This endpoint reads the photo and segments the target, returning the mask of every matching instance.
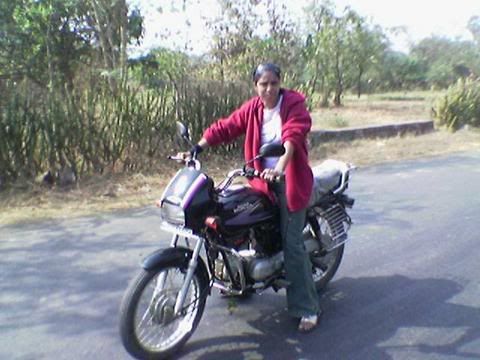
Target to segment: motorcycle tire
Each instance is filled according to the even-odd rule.
[[[323,256],[310,256],[313,268],[313,274],[315,285],[318,291],[324,289],[333,277],[337,271],[340,265],[343,255],[344,249],[344,245],[341,245],[330,252]],[[328,263],[328,265],[325,270],[325,266],[323,263],[323,259],[327,256],[329,256],[331,260]],[[320,271],[322,276],[315,276]]]
[[[336,247],[329,251],[323,250],[310,254],[310,259],[312,263],[312,271],[314,280],[317,290],[321,290],[325,288],[337,271],[340,265],[344,251],[344,244],[341,245]],[[327,220],[317,215],[316,218],[309,220],[311,229],[315,229],[313,232],[315,237],[320,244],[322,249],[330,248],[333,235],[331,227]]]
[[[187,271],[187,266],[184,261],[157,267],[152,270],[142,270],[130,284],[122,300],[120,311],[120,333],[122,342],[126,350],[134,357],[140,359],[167,359],[181,348],[194,332],[202,316],[209,291],[208,280],[208,273],[203,262],[200,259],[189,287],[182,314],[178,316],[174,315],[174,307],[176,296],[183,283],[183,279]],[[163,282],[164,286],[159,288],[158,282]]]

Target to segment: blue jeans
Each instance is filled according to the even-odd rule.
[[[288,210],[285,192],[285,183],[274,183],[272,188],[277,197],[277,202],[280,209],[280,222],[286,274],[286,279],[289,283],[287,290],[287,304],[289,314],[299,318],[303,316],[313,315],[319,313],[319,300],[318,295],[312,275],[312,264],[308,254],[305,249],[302,233],[305,223],[306,209],[293,212]]]

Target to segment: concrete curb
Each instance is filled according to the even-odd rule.
[[[372,126],[331,130],[313,130],[310,134],[310,141],[313,146],[323,142],[334,141],[347,141],[364,138],[391,137],[408,133],[418,135],[434,131],[434,124],[432,120],[419,120],[417,121],[413,121],[401,123],[385,125]]]

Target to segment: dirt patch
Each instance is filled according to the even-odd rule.
[[[319,161],[323,158],[333,158],[344,161],[353,163],[359,166],[365,166],[396,161],[443,155],[459,152],[480,150],[480,130],[476,129],[470,130],[465,129],[454,133],[443,130],[438,130],[432,133],[418,136],[410,135],[387,138],[367,140],[357,140],[350,142],[342,142],[330,143],[318,146],[312,150],[310,155],[312,162]]]
[[[313,125],[313,129],[330,129],[350,127],[360,127],[370,125],[381,125],[418,120],[431,120],[431,109],[434,103],[441,93],[421,92],[414,93],[397,93],[389,95],[365,95],[360,98],[350,95],[344,98],[343,106],[323,109],[318,109],[312,112]]]

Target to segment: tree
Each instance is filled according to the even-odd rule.
[[[210,54],[218,64],[219,74],[222,81],[229,80],[246,79],[256,65],[266,61],[275,62],[281,67],[284,74],[284,79],[288,84],[297,83],[300,77],[297,64],[300,59],[300,46],[294,23],[288,16],[288,11],[286,6],[272,0],[239,2],[231,0],[220,0],[221,10],[221,16],[208,22],[207,26],[214,31],[214,35]]]
[[[341,97],[346,87],[356,78],[357,87],[361,79],[372,59],[378,57],[377,53],[382,49],[381,42],[382,37],[370,31],[363,18],[354,11],[347,7],[340,16],[335,15],[335,9],[332,3],[324,0],[321,4],[314,0],[306,10],[309,22],[309,34],[304,53],[307,72],[311,78],[307,87],[309,93],[320,91],[322,97],[320,106],[326,106],[331,93],[334,93],[333,103],[337,106],[341,106]]]
[[[466,73],[473,73],[480,74],[480,48],[470,41],[456,40],[435,36],[423,39],[411,49],[410,56],[416,59],[425,69],[426,77],[426,81],[433,86],[444,88],[455,83],[459,77],[464,77]]]
[[[422,63],[406,54],[399,52],[388,50],[385,53],[381,61],[380,70],[375,81],[377,89],[384,91],[398,90],[402,89],[404,90],[422,86],[425,86],[426,78],[425,74],[427,70]]]
[[[469,19],[467,27],[472,34],[477,45],[480,46],[480,16],[473,16]]]
[[[280,4],[274,0],[266,0],[268,32],[265,37],[264,41],[266,45],[263,52],[253,48],[261,57],[263,61],[268,60],[272,61],[281,66],[284,76],[284,81],[291,86],[298,86],[302,79],[303,60],[301,54],[303,45],[295,24],[289,16],[289,12],[287,7],[284,3]]]
[[[354,30],[352,34],[352,51],[354,66],[356,72],[354,80],[356,88],[357,96],[360,97],[362,92],[362,81],[364,76],[368,71],[369,69],[377,66],[381,60],[385,51],[388,47],[388,42],[386,39],[385,35],[379,26],[375,26],[372,30],[364,19],[353,13]]]
[[[127,46],[132,41],[139,41],[143,34],[143,19],[138,9],[135,9],[129,13],[129,11],[126,0],[90,0],[89,3],[93,12],[93,16],[88,19],[89,24],[91,25],[100,46],[104,67],[109,73],[108,75],[111,87],[115,89],[116,83],[114,73],[117,71],[122,82],[126,80],[127,68]]]
[[[258,40],[254,35],[255,30],[259,27],[260,21],[255,9],[259,2],[253,1],[241,2],[230,0],[218,0],[221,8],[221,14],[219,18],[212,19],[207,22],[207,26],[213,31],[213,36],[210,54],[217,63],[219,70],[219,76],[222,81],[238,78],[242,78],[252,68],[255,61],[248,50],[248,45],[254,43]]]
[[[330,3],[319,5],[315,0],[306,10],[309,32],[303,54],[305,64],[306,76],[308,79],[305,87],[305,91],[309,96],[316,92],[320,92],[321,96],[320,106],[328,106],[329,97],[333,89],[334,78],[333,67],[332,41],[333,37],[332,23],[335,21],[334,16],[334,10]]]
[[[1,2],[0,11],[1,36],[0,41],[0,55],[1,73],[3,77],[28,78],[42,87],[53,87],[54,83],[65,84],[71,88],[73,84],[73,78],[76,70],[86,55],[92,50],[91,43],[92,38],[90,33],[84,31],[84,9],[74,0],[67,1],[53,0],[37,1],[18,0],[9,2]]]
[[[142,15],[135,9],[129,13],[125,0],[14,0],[0,3],[0,74],[4,77],[27,78],[44,88],[67,84],[67,88],[73,89],[75,73],[82,64],[94,62],[96,49],[100,48],[104,59],[104,66],[109,72],[118,69],[124,75],[127,63],[126,52],[127,44],[134,40],[139,40],[143,33]]]

